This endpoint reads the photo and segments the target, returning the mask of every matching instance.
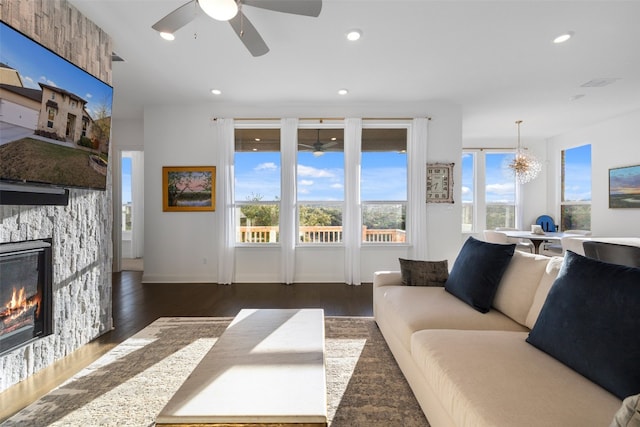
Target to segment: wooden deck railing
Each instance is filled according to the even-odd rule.
[[[299,229],[299,241],[303,243],[339,243],[343,241],[342,226],[301,226]],[[239,226],[238,241],[242,243],[275,243],[279,242],[279,227],[275,226]],[[406,242],[406,231],[397,229],[369,229],[363,226],[362,233],[362,242],[369,242],[402,243]]]

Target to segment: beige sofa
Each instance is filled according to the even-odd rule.
[[[548,292],[561,266],[562,258],[528,254],[516,251],[500,283],[491,311],[483,315],[440,287],[402,286],[400,271],[375,272],[373,287],[374,317],[380,329],[432,427],[453,426],[536,426],[565,427],[608,426],[621,405],[620,399],[532,345],[525,341],[538,316]]]

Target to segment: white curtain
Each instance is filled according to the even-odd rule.
[[[131,252],[133,258],[142,258],[144,255],[144,151],[131,151],[131,167],[132,173],[131,180],[132,214]]]
[[[293,118],[281,119],[281,166],[281,183],[280,220],[281,266],[281,282],[287,284],[292,284],[295,276],[295,260],[296,236],[296,208],[297,200],[296,179],[298,119]]]
[[[345,118],[344,156],[345,168],[345,204],[343,218],[343,239],[345,247],[345,283],[353,285],[361,285],[360,253],[362,236],[360,188],[361,154],[362,119],[356,118]]]
[[[216,206],[219,254],[218,259],[218,276],[217,283],[222,284],[233,284],[235,268],[235,217],[234,194],[234,154],[235,150],[234,141],[234,119],[217,119],[216,140],[218,147],[218,164],[216,174]]]
[[[427,260],[428,255],[427,234],[426,176],[427,151],[428,139],[428,118],[415,118],[412,123],[411,134],[409,141],[408,151],[409,157],[408,171],[409,179],[408,185],[407,228],[407,233],[411,246],[409,253],[410,259],[423,260]]]

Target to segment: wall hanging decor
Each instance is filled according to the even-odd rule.
[[[609,208],[640,208],[640,164],[634,166],[622,167],[609,169]]]
[[[426,203],[454,203],[453,196],[453,171],[454,163],[427,163],[426,186],[427,186],[426,195]]]
[[[215,194],[216,166],[202,166],[198,167],[162,167],[163,211],[167,212],[190,211],[215,211]]]

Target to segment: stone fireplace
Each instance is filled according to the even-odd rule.
[[[52,298],[51,239],[12,243],[0,244],[0,354],[8,352],[32,341],[50,335],[52,331]]]
[[[51,317],[50,330],[44,332],[11,350],[0,352],[0,392],[23,380],[71,353],[112,328],[111,283],[112,238],[111,174],[107,172],[107,191],[70,189],[68,206],[36,206],[0,204],[0,243],[11,244],[27,241],[42,240],[51,243]],[[113,50],[110,37],[65,0],[55,0],[26,2],[22,0],[1,0],[0,5],[0,19],[107,83],[112,81],[111,55]]]

